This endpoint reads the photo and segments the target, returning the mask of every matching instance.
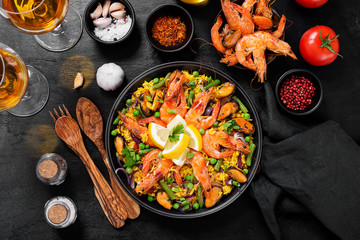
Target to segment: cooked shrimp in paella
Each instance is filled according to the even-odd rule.
[[[147,196],[148,201],[156,201],[167,210],[184,212],[197,211],[202,208],[210,208],[216,205],[222,197],[247,182],[247,176],[249,172],[255,147],[252,136],[255,130],[250,114],[245,106],[235,94],[235,85],[230,82],[221,83],[221,81],[195,71],[191,73],[187,71],[176,70],[163,77],[157,77],[149,81],[145,81],[126,101],[126,105],[118,114],[113,123],[116,127],[111,133],[114,137],[114,142],[120,170],[126,175],[130,185],[139,195]]]

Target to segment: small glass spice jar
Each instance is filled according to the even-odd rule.
[[[77,211],[76,207],[74,203],[70,198],[62,196],[57,196],[47,201],[44,207],[46,221],[53,227],[56,228],[64,228],[69,226],[74,223],[77,217]]]
[[[40,181],[41,181],[46,184],[51,185],[58,185],[64,182],[65,178],[67,174],[67,169],[68,169],[66,160],[59,155],[55,153],[47,153],[43,155],[42,155],[37,164],[36,169],[36,174]]]

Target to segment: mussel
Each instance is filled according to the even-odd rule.
[[[157,192],[156,197],[158,203],[165,208],[169,210],[172,208],[172,204],[170,199],[168,195],[165,191],[160,190],[160,191]]]
[[[232,166],[228,168],[226,172],[231,178],[241,183],[245,183],[247,180],[246,174],[240,169],[239,169],[235,167]]]
[[[220,110],[218,117],[218,120],[222,120],[231,115],[232,114],[236,113],[239,109],[239,108],[238,104],[232,101],[223,105]]]
[[[222,186],[220,183],[216,182],[212,182],[212,186],[210,198],[206,198],[205,201],[205,207],[208,208],[212,207],[213,206],[221,199],[223,191]]]
[[[215,95],[217,99],[218,98],[223,98],[228,96],[234,93],[235,89],[235,85],[234,84],[229,82],[225,82],[225,83],[219,86],[218,90]]]
[[[163,98],[163,91],[162,91],[159,89],[157,89],[154,94],[152,108],[153,111],[156,111],[161,106]]]
[[[150,102],[150,98],[152,100],[150,93],[146,88],[142,93],[139,98],[140,102],[140,106],[142,111],[145,116],[149,116],[151,115],[151,111],[149,107],[150,106],[153,104]]]
[[[115,138],[114,143],[116,151],[119,155],[122,155],[122,151],[124,147],[124,141],[123,137],[122,137],[118,135]]]

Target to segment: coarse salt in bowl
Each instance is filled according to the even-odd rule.
[[[94,0],[89,2],[84,11],[83,17],[85,28],[88,34],[95,40],[101,43],[106,44],[115,44],[124,41],[131,33],[134,27],[135,23],[135,12],[132,6],[128,0],[111,0],[111,3],[118,2],[125,6],[126,15],[126,19],[117,19],[113,18],[112,23],[104,28],[97,27],[93,24],[93,20],[90,16],[91,13],[93,13],[97,6],[100,4],[104,7],[105,0]]]

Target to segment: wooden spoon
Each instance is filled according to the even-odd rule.
[[[110,222],[114,227],[119,228],[123,226],[127,217],[127,213],[123,205],[115,194],[102,175],[99,170],[94,163],[88,153],[85,147],[81,134],[80,129],[77,123],[72,117],[62,116],[56,120],[55,127],[56,132],[59,137],[77,154],[82,161],[86,168],[93,182],[95,188],[95,192],[98,199],[107,217]]]
[[[118,196],[124,205],[127,212],[128,218],[133,219],[137,218],[140,213],[140,208],[138,204],[129,196],[128,196],[124,190],[117,181],[115,176],[111,169],[104,145],[103,136],[103,122],[102,117],[99,110],[94,103],[93,103],[88,99],[83,97],[78,100],[76,111],[77,119],[82,130],[96,146],[101,154],[102,157],[110,176],[111,185],[114,191]]]

